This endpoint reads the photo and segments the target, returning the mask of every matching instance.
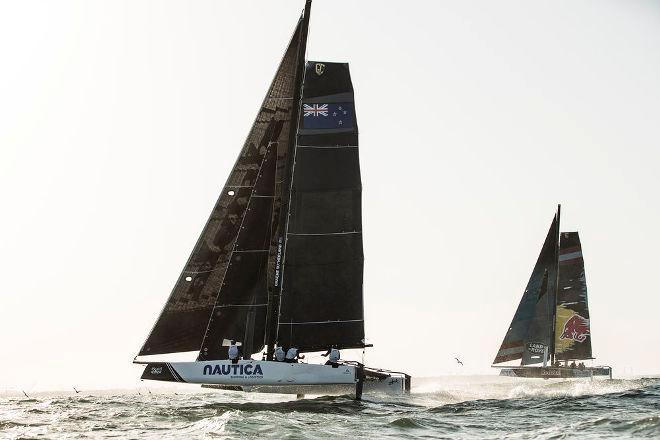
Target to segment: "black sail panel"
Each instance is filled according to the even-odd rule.
[[[267,267],[270,242],[271,220],[273,204],[274,172],[276,161],[276,145],[271,143],[267,148],[257,179],[251,193],[230,258],[229,264],[213,309],[199,355],[197,360],[225,359],[227,355],[227,347],[232,339],[241,343],[244,354],[250,354],[261,351],[264,344],[264,336],[267,307]],[[263,180],[270,180],[270,184],[265,184]]]
[[[521,364],[525,365],[543,362],[544,353],[547,349],[547,359],[550,360],[553,338],[553,325],[556,287],[559,214],[557,213],[554,218],[522,298],[507,332],[493,363],[500,363],[522,358]]]
[[[562,232],[560,242],[559,267],[559,279],[558,283],[555,342],[555,355],[557,360],[583,360],[592,358],[590,323],[584,262],[580,240],[578,232]]]
[[[353,90],[347,64],[308,62],[306,66],[302,105],[300,110],[298,135],[292,179],[277,338],[281,345],[298,347],[301,351],[323,350],[332,345],[342,348],[364,347],[363,297],[362,292],[363,258],[361,207],[361,184]]]
[[[139,354],[146,355],[199,350],[206,334],[214,339],[206,344],[208,357],[220,356],[218,346],[226,339],[237,335],[237,328],[243,328],[243,335],[248,334],[252,347],[263,347],[265,308],[254,306],[231,310],[223,297],[227,291],[225,283],[239,276],[249,277],[252,281],[250,286],[240,285],[244,291],[230,293],[238,296],[237,305],[266,303],[265,281],[273,213],[273,205],[277,204],[281,185],[276,185],[275,175],[286,160],[292,121],[296,71],[303,24],[302,18],[298,24],[245,143],[216,204],[173,290]],[[240,256],[233,253],[237,246],[255,247],[253,242],[260,242],[259,246],[267,250],[256,256]],[[255,228],[255,236],[242,228]],[[261,240],[267,236],[266,244]],[[260,197],[267,201],[257,201]]]

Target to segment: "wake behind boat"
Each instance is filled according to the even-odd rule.
[[[591,335],[584,261],[578,232],[560,232],[560,217],[561,207],[559,206],[553,220],[540,254],[520,303],[493,363],[498,364],[521,358],[521,367],[493,366],[501,369],[500,375],[505,376],[531,378],[573,378],[603,376],[612,376],[612,369],[606,366],[588,367],[574,362],[592,359]]]
[[[334,359],[326,365],[276,361],[275,347],[293,348],[302,353],[344,349],[365,349],[363,302],[363,255],[361,209],[361,183],[358,150],[358,133],[352,84],[347,63],[304,62],[311,5],[308,1],[246,141],[208,221],[169,298],[138,356],[198,351],[196,362],[134,362],[147,364],[141,379],[194,383],[245,391],[287,392],[300,394],[300,389],[336,387],[354,390],[358,399],[364,389],[402,393],[410,389],[410,375],[365,367],[360,363]],[[228,348],[233,342],[242,349],[243,359],[229,360]],[[261,360],[250,358],[257,353]]]

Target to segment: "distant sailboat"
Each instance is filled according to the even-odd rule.
[[[547,236],[520,303],[493,363],[497,364],[521,359],[521,367],[501,367],[500,375],[533,378],[566,378],[604,376],[611,376],[611,367],[595,367],[575,366],[575,361],[592,359],[591,338],[586,281],[581,243],[577,232],[560,232],[560,205],[548,232]],[[574,362],[569,366],[568,361]]]
[[[135,362],[147,364],[142,379],[187,382],[247,391],[302,393],[314,392],[314,386],[354,387],[358,398],[364,386],[403,392],[410,389],[410,375],[366,368],[357,362],[343,362],[338,366],[274,362],[275,345],[298,348],[300,352],[324,351],[330,347],[344,349],[365,347],[362,281],[363,267],[361,206],[361,183],[358,150],[358,133],[352,84],[347,63],[304,62],[311,5],[308,1],[246,141],[206,225],[161,314],[137,356],[198,351],[197,362]],[[232,340],[240,344],[244,359],[235,364],[228,360],[227,347]],[[263,355],[260,361],[250,359],[253,354]]]

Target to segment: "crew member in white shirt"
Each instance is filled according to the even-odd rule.
[[[285,362],[288,363],[297,363],[298,359],[304,359],[304,355],[300,355],[298,352],[298,349],[294,347],[290,347],[287,351],[285,358]]]
[[[325,357],[327,356],[328,358],[328,362],[327,360],[326,365],[338,366],[338,362],[340,358],[340,351],[336,348],[334,347],[330,347],[326,353],[321,355]]]
[[[234,340],[231,340],[230,345],[228,349],[228,357],[234,364],[238,362],[240,354],[239,349]]]

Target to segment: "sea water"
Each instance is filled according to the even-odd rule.
[[[413,379],[413,392],[406,396],[368,395],[359,403],[348,396],[307,396],[303,399],[282,395],[247,394],[238,392],[207,390],[194,386],[171,388],[144,387],[128,390],[33,393],[26,397],[18,390],[0,393],[0,438],[17,439],[40,438],[54,439],[71,438],[288,438],[292,439],[341,438],[549,438],[660,438],[660,379],[648,378],[604,380],[546,380],[459,376],[441,378]]]

